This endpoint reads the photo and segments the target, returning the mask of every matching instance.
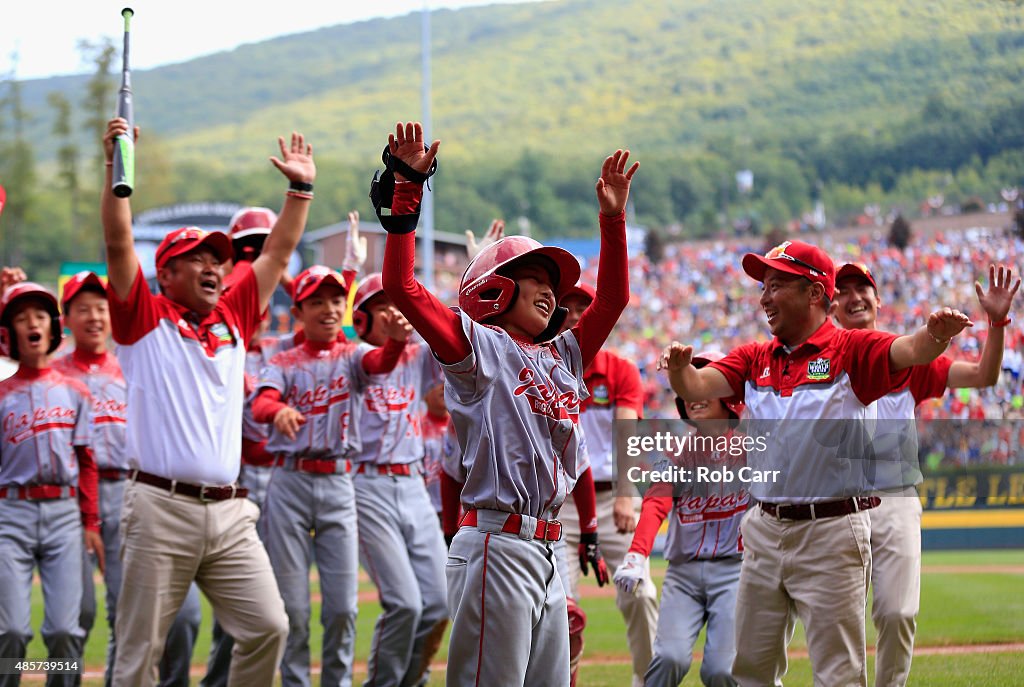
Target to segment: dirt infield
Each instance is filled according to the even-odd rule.
[[[1024,652],[1024,643],[1006,643],[999,644],[952,645],[948,646],[915,647],[914,656],[1014,653]],[[631,662],[628,656],[583,656],[582,661],[583,666],[606,665],[625,665]],[[100,679],[104,676],[102,666],[88,667],[83,675],[83,679]],[[792,659],[808,658],[806,649],[789,650],[788,656]],[[45,675],[24,675],[23,682],[40,683],[45,682]],[[205,675],[205,667],[194,665],[190,672],[190,677],[199,678]],[[365,672],[367,668],[366,661],[355,661],[354,670],[358,672]],[[436,662],[431,665],[432,672],[444,671],[446,666],[445,662]],[[315,664],[310,667],[313,675],[320,674],[320,665]],[[873,655],[875,648],[868,646],[868,654]],[[698,650],[693,656],[698,660],[702,654]]]

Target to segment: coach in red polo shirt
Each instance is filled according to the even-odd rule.
[[[188,226],[169,233],[155,253],[160,295],[153,296],[147,286],[133,245],[130,202],[111,193],[111,162],[115,136],[128,133],[126,121],[119,118],[110,121],[104,138],[107,172],[101,207],[107,255],[112,329],[127,386],[126,458],[133,475],[125,493],[122,520],[123,583],[117,611],[116,633],[118,649],[113,676],[114,685],[153,685],[166,633],[194,578],[210,601],[220,622],[236,642],[229,675],[231,685],[271,685],[288,635],[287,618],[266,552],[255,531],[259,510],[234,483],[239,475],[246,347],[304,229],[316,171],[311,150],[301,135],[292,134],[290,146],[279,138],[282,159],[270,159],[291,183],[283,208],[258,260],[237,266],[232,289],[222,297],[225,264],[232,256],[228,236]]]
[[[901,337],[873,330],[840,330],[826,316],[835,292],[835,266],[822,249],[797,241],[786,241],[763,257],[748,253],[743,260],[744,272],[762,284],[761,304],[774,338],[771,342],[743,344],[721,360],[697,370],[691,363],[693,348],[674,342],[661,357],[675,392],[686,401],[737,396],[747,404],[745,416],[756,431],[770,421],[772,432],[763,432],[768,450],[748,452],[748,463],[764,470],[765,481],[750,484],[750,491],[760,504],[743,519],[744,556],[737,602],[735,678],[740,685],[779,685],[787,667],[786,646],[797,616],[804,625],[816,685],[866,685],[865,603],[870,567],[870,527],[867,510],[878,505],[878,498],[858,495],[860,470],[851,463],[865,455],[854,452],[865,445],[849,443],[858,423],[872,420],[871,403],[906,381],[907,368],[932,362],[970,321],[963,313],[947,308],[930,315],[927,325],[912,335]]]

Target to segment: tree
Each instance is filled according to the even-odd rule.
[[[904,218],[900,213],[894,220],[890,228],[889,239],[889,243],[903,252],[911,240],[912,233],[912,229],[909,221]]]
[[[73,132],[70,101],[60,92],[51,92],[48,96],[48,102],[55,111],[55,118],[53,132],[61,142],[57,152],[58,158],[58,173],[63,189],[68,195],[70,227],[73,236],[80,236],[81,215],[79,207],[80,198],[79,161],[79,149],[72,137]]]
[[[103,171],[104,155],[102,147],[102,138],[106,130],[107,123],[114,108],[114,96],[116,85],[111,77],[111,67],[117,55],[117,51],[109,37],[105,37],[96,43],[85,40],[79,41],[78,48],[85,62],[95,65],[95,72],[86,85],[86,93],[81,103],[86,113],[84,127],[96,145],[96,170]]]
[[[32,214],[36,183],[33,153],[24,133],[29,117],[23,105],[21,87],[12,68],[6,80],[7,92],[0,111],[6,110],[13,126],[13,139],[0,145],[0,173],[7,191],[7,199],[4,210],[5,227],[4,258],[7,265],[21,265],[30,270],[31,266],[24,264],[24,252],[20,237],[29,235],[26,227]],[[13,53],[12,62],[17,64],[17,53]]]

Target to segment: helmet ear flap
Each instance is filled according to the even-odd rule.
[[[353,326],[356,332],[359,337],[365,339],[372,327],[372,315],[364,310],[358,309],[353,312]]]
[[[552,314],[547,327],[534,340],[535,343],[543,343],[552,339],[559,334],[568,316],[568,309],[561,306],[556,306],[555,310]]]

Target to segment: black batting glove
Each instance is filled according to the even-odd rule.
[[[608,569],[598,544],[598,534],[594,533],[581,533],[578,551],[580,568],[584,575],[588,575],[588,564],[593,567],[596,581],[600,587],[609,583],[610,578]]]

